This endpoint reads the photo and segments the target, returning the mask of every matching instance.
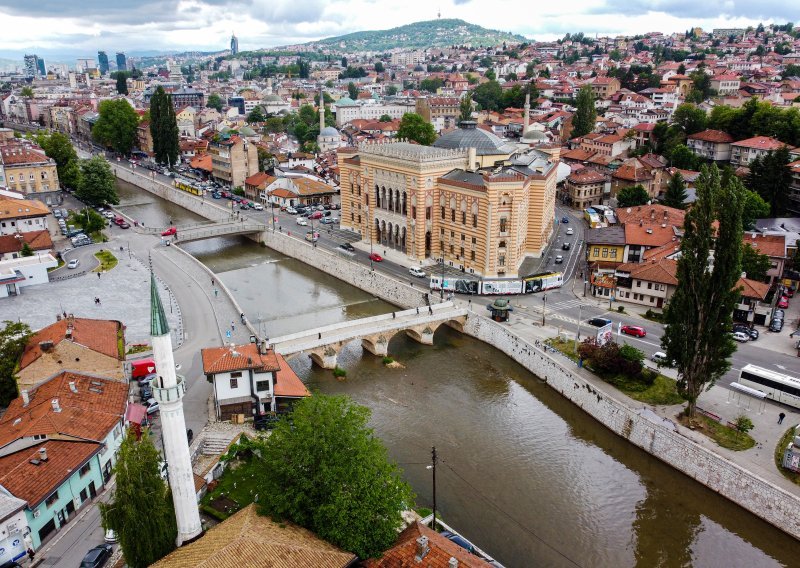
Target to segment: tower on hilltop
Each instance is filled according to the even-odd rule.
[[[232,55],[235,55],[239,53],[239,48],[238,39],[233,32],[231,37],[230,44],[230,50]]]
[[[158,378],[153,383],[153,396],[158,403],[162,425],[162,436],[169,483],[173,499],[178,531],[176,542],[178,546],[197,537],[202,530],[196,496],[182,401],[186,390],[185,378],[176,374],[170,330],[158,292],[154,275],[151,271],[151,333],[153,352]]]

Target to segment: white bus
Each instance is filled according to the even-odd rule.
[[[800,409],[800,379],[764,368],[748,364],[741,369],[738,383],[765,393],[768,398]]]

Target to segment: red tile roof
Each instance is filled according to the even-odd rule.
[[[750,245],[759,253],[772,257],[786,257],[786,244],[784,235],[765,235],[760,233],[750,232],[743,233],[743,240],[744,244]]]
[[[274,386],[274,392],[275,396],[284,397],[305,397],[311,394],[307,388],[288,364],[282,355],[277,354],[277,358],[279,363],[280,369],[277,373],[276,378],[276,382]]]
[[[769,284],[752,280],[745,278],[740,278],[734,288],[741,288],[741,295],[748,298],[752,298],[761,301],[765,299],[770,288]]]
[[[732,144],[734,146],[754,149],[775,150],[787,145],[776,139],[764,136],[757,136],[752,138],[739,141]]]
[[[0,484],[13,495],[28,502],[30,508],[34,509],[90,459],[95,454],[102,450],[102,445],[92,442],[80,442],[53,440],[48,441],[0,458]],[[39,458],[39,448],[47,449],[47,461],[35,465],[29,462]]]
[[[669,259],[660,259],[662,260],[644,263],[628,263],[622,264],[617,267],[617,272],[626,272],[630,273],[631,277],[640,280],[661,283],[671,285],[678,285],[678,280],[676,276],[677,265],[677,261]]]
[[[38,359],[42,354],[41,342],[52,342],[54,345],[66,340],[113,358],[122,359],[119,352],[117,335],[121,327],[121,322],[113,320],[100,320],[81,318],[69,319],[63,319],[40,330],[30,338],[23,352],[20,362],[19,367],[23,369]],[[71,337],[67,338],[67,329],[71,329]]]
[[[45,204],[38,200],[16,199],[8,197],[0,197],[0,219],[13,219],[46,216],[50,214],[50,210]]]
[[[735,140],[731,135],[723,131],[710,129],[690,135],[686,138],[695,140],[706,141],[716,143],[731,143]]]
[[[600,172],[597,171],[590,168],[585,168],[580,171],[571,173],[567,178],[570,183],[575,184],[584,184],[605,182],[606,176]]]
[[[418,522],[409,526],[398,536],[397,543],[383,554],[381,558],[368,560],[364,565],[368,568],[409,568],[418,566],[424,568],[449,568],[449,560],[454,557],[458,562],[459,568],[490,568],[490,564],[478,557],[468,552],[445,537]],[[422,560],[416,560],[417,554],[417,539],[422,536],[427,537],[429,550]]]
[[[278,371],[280,367],[278,360],[274,351],[270,350],[265,354],[261,354],[256,344],[252,343],[230,347],[217,347],[201,349],[201,354],[203,362],[203,369],[205,374],[213,374],[232,371],[251,369],[259,371]]]
[[[53,248],[53,243],[49,233],[46,229],[39,231],[33,231],[11,235],[4,235],[0,236],[0,254],[7,253],[21,252],[24,243],[27,243],[32,250],[49,250]]]

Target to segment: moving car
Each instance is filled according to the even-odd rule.
[[[177,228],[173,226],[174,227],[170,227],[161,233],[161,236],[171,236],[176,234],[177,232]]]
[[[119,226],[122,229],[129,229],[131,225],[126,222],[122,222],[124,223],[120,223]]]
[[[573,235],[574,233],[573,229],[571,227],[567,229],[566,234],[569,235]]]
[[[320,219],[324,216],[323,215],[321,211],[316,211],[309,215],[310,220],[311,219]]]
[[[409,273],[413,276],[420,278],[425,278],[426,274],[423,270],[417,267],[410,267],[409,269]]]
[[[349,252],[355,252],[355,248],[349,243],[344,243],[338,246],[340,248]]]
[[[320,223],[325,225],[330,224],[334,223],[333,222],[330,217],[325,217],[320,220]]]
[[[258,211],[262,211],[264,210],[264,206],[262,204],[258,203],[252,203],[251,205],[253,209]]]
[[[111,219],[115,218],[115,214],[112,212],[110,211],[106,211],[101,214],[106,218]]]
[[[563,216],[561,220],[562,223],[567,224],[569,223],[569,219],[568,216]]]
[[[69,269],[74,269],[78,267],[80,263],[79,259],[71,259],[67,265],[68,270]]]
[[[307,226],[309,224],[308,223],[305,218],[301,217],[297,217],[296,222],[297,225],[303,226]]]
[[[112,546],[108,544],[101,544],[89,550],[83,559],[80,565],[80,568],[99,568],[103,566],[107,563],[113,552]]]
[[[565,250],[570,250],[571,244],[570,242],[564,242],[562,246],[562,249]]]
[[[737,341],[740,342],[747,342],[751,339],[750,338],[749,334],[742,332],[738,331],[732,333],[732,338]]]
[[[646,337],[646,331],[640,326],[625,325],[620,328],[621,333],[637,337]]]
[[[590,319],[589,319],[587,323],[592,326],[599,327],[603,327],[613,322],[609,319],[600,317],[595,317]]]
[[[563,263],[563,256],[561,255],[557,255],[555,258],[555,264],[559,264]]]
[[[656,363],[660,365],[671,366],[671,364],[665,352],[657,351],[651,356],[651,360]]]
[[[375,262],[380,262],[384,259],[377,253],[374,253],[374,252],[369,255],[369,259]]]

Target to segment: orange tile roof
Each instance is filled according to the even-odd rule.
[[[677,261],[670,259],[661,259],[661,260],[642,263],[628,263],[622,264],[617,267],[617,272],[629,272],[632,277],[640,280],[675,285],[679,284],[676,275],[677,265]]]
[[[637,223],[641,220],[646,224],[649,222],[661,224],[664,223],[682,228],[686,212],[682,210],[659,204],[653,204],[624,208],[617,208],[615,212],[620,224]]]
[[[268,186],[278,178],[276,178],[264,172],[259,172],[245,179],[245,184],[259,187],[263,184],[264,187]]]
[[[17,199],[0,196],[0,220],[46,216],[50,214],[49,208],[43,203],[37,200]]]
[[[419,566],[426,568],[449,568],[449,559],[454,558],[458,561],[459,568],[490,568],[490,564],[462,548],[428,527],[417,522],[408,527],[398,536],[397,543],[383,554],[381,558],[367,560],[365,564],[366,568],[402,568]],[[422,536],[427,537],[429,550],[421,561],[417,561],[417,539]]]
[[[786,257],[785,235],[765,235],[760,233],[750,232],[743,233],[743,242],[748,245],[752,246],[757,252],[772,257]]]
[[[99,443],[51,440],[42,443],[0,458],[0,484],[14,496],[27,501],[30,508],[34,509],[90,459],[94,455],[103,450]],[[39,448],[47,449],[47,461],[34,465],[30,461],[39,458]]]
[[[71,338],[67,339],[68,319],[63,319],[41,329],[30,338],[23,352],[19,365],[20,369],[23,369],[38,359],[42,354],[41,342],[49,342],[56,344],[66,340],[114,358],[122,359],[119,352],[117,335],[121,327],[121,322],[113,320],[99,320],[83,318],[72,318],[71,323]]]
[[[54,161],[47,157],[45,153],[39,149],[21,145],[7,145],[0,148],[0,159],[5,166],[24,164],[49,163],[55,165]]]
[[[119,423],[125,412],[129,390],[128,383],[65,371],[60,373],[29,391],[29,404],[25,407],[21,396],[11,401],[7,410],[0,421],[0,447],[22,437],[37,435],[53,435],[57,434],[89,440],[102,440],[115,425]],[[55,398],[61,410],[57,413],[51,404]],[[75,392],[71,390],[70,381],[75,383]]]
[[[286,361],[282,355],[277,354],[277,358],[279,363],[280,369],[277,373],[274,388],[274,392],[275,396],[290,397],[305,397],[310,395],[309,391]]]
[[[755,299],[762,301],[765,299],[769,290],[769,284],[764,283],[745,278],[740,278],[737,282],[735,288],[741,288],[741,292],[742,296]]]
[[[351,565],[357,558],[354,554],[344,551],[321,539],[311,532],[290,522],[275,522],[268,517],[257,515],[256,504],[251,504],[208,531],[199,539],[176,550],[152,565],[151,568],[227,568],[231,566],[290,568],[294,567],[341,568]]]
[[[201,350],[204,374],[210,374],[249,369],[261,371],[278,371],[280,367],[278,360],[274,351],[270,350],[265,354],[260,354],[257,344],[251,343],[243,345],[238,345],[231,348],[226,346],[222,347],[205,348]]]
[[[775,150],[787,145],[782,142],[774,138],[763,136],[757,136],[755,137],[735,142],[731,145],[735,146],[754,149],[771,150]]]
[[[212,157],[208,154],[204,154],[202,155],[196,156],[192,159],[190,164],[192,168],[199,169],[209,172],[213,171]]]
[[[636,182],[641,181],[649,180],[653,179],[649,169],[642,164],[643,163],[636,159],[626,160],[626,162],[612,174],[613,178]]]
[[[291,178],[292,183],[297,187],[300,196],[319,195],[329,193],[335,193],[337,189],[321,182],[301,177],[297,177],[295,178]]]
[[[5,253],[20,252],[23,247],[23,243],[27,243],[32,250],[49,250],[53,248],[53,243],[49,233],[46,229],[39,231],[33,231],[11,235],[4,235],[0,236],[0,254]],[[18,239],[18,235],[22,237]]]
[[[724,131],[709,129],[690,135],[686,138],[717,143],[732,143],[734,140],[732,136]]]

